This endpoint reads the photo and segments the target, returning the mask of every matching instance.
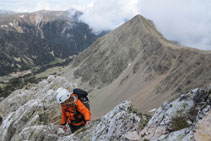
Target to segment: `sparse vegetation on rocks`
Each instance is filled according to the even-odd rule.
[[[65,66],[69,64],[72,60],[73,59],[65,59],[64,61],[51,64],[44,65],[43,67],[40,67],[36,69],[33,69],[31,73],[25,75],[12,78],[6,83],[5,81],[4,86],[5,87],[0,88],[0,97],[6,97],[15,90],[32,85],[32,84],[36,84],[42,80],[47,78],[48,77],[44,77],[36,78],[35,75],[41,73],[50,68],[58,66]]]
[[[179,117],[175,117],[172,119],[170,127],[169,126],[168,131],[172,132],[176,131],[189,127],[189,125],[186,120],[188,119],[185,117],[181,117],[183,116]]]

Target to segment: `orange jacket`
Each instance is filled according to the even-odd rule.
[[[65,125],[67,120],[68,120],[68,123],[74,125],[74,126],[78,126],[84,124],[84,121],[80,120],[79,123],[75,118],[75,109],[73,107],[69,107],[66,105],[64,106],[62,106],[62,117],[61,124],[64,125]],[[78,119],[81,119],[83,114],[86,121],[90,121],[91,119],[91,113],[89,109],[87,109],[85,105],[78,99],[77,95],[73,94],[72,95],[76,97],[75,106],[76,104],[75,108],[80,112],[78,115]]]

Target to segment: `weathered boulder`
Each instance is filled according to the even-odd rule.
[[[195,140],[204,141],[210,141],[211,139],[211,111],[209,111],[205,117],[196,124],[196,126],[194,136]]]

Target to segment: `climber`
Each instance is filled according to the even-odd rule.
[[[91,113],[89,109],[79,100],[77,95],[75,94],[70,93],[67,89],[62,88],[58,88],[56,92],[57,92],[56,98],[58,103],[61,104],[62,110],[62,117],[61,124],[64,131],[66,131],[67,130],[66,123],[68,120],[68,124],[72,132],[73,133],[82,127],[89,125],[91,122]]]

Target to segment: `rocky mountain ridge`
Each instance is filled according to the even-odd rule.
[[[156,141],[161,140],[174,140],[205,141],[211,139],[210,134],[211,127],[209,123],[211,118],[210,110],[211,106],[211,87],[204,89],[194,89],[185,94],[182,95],[174,101],[170,102],[166,102],[158,108],[154,115],[150,120],[144,115],[137,113],[130,102],[126,101],[117,106],[111,111],[97,120],[94,120],[90,126],[81,129],[74,134],[69,133],[71,132],[64,133],[58,124],[60,119],[61,110],[55,99],[55,92],[57,88],[62,87],[69,89],[70,91],[78,85],[70,82],[68,82],[65,78],[59,77],[49,76],[48,79],[42,81],[38,84],[28,90],[23,89],[15,91],[8,97],[0,103],[0,115],[1,119],[0,126],[0,133],[1,141],[17,140],[48,141],[54,141],[59,140],[63,141],[70,140],[74,141],[85,140],[126,140],[152,140]]]
[[[96,87],[100,88],[111,83],[128,67],[133,67],[133,72],[134,74],[141,71],[141,66],[144,70],[143,71],[151,75],[151,79],[157,75],[161,75],[169,73],[172,74],[172,73],[179,74],[179,68],[184,64],[188,63],[195,64],[196,68],[201,69],[200,71],[204,71],[199,67],[204,65],[208,71],[211,66],[209,66],[210,62],[210,51],[204,51],[178,45],[165,39],[156,29],[156,28],[151,21],[146,19],[142,15],[138,15],[127,22],[110,33],[99,39],[91,45],[92,46],[80,54],[73,62],[73,67],[80,65],[74,73],[75,78],[81,77],[83,82],[88,82],[90,86]],[[186,69],[191,70],[190,66],[187,66],[184,70]],[[174,89],[179,89],[177,86],[173,86]],[[164,80],[160,83],[164,84],[166,80]],[[87,75],[87,73],[94,74],[92,75]],[[195,70],[194,74],[199,71]],[[94,62],[93,60],[99,60]],[[209,82],[210,79],[205,82]],[[129,66],[133,64],[133,66]],[[93,67],[86,67],[91,66]]]
[[[64,59],[77,54],[89,46],[98,36],[93,33],[87,24],[79,21],[78,18],[82,13],[73,9],[69,11],[44,11],[46,10],[30,13],[17,13],[6,15],[0,15],[0,55],[1,61],[0,66],[1,68],[0,75],[4,75],[14,71],[19,71],[31,68],[37,66],[53,62],[57,62],[58,58]]]
[[[207,87],[209,88],[201,89],[198,88],[191,90],[186,94],[181,95],[179,98],[171,102],[166,102],[161,106],[157,109],[151,120],[149,121],[147,125],[141,132],[145,138],[147,138],[151,140],[185,140],[210,140],[211,138],[209,131],[211,126],[210,125],[206,125],[204,126],[205,123],[209,123],[209,121],[211,118],[210,114],[211,102],[211,87]]]
[[[209,75],[211,72],[211,51],[204,51],[178,45],[165,39],[156,29],[152,22],[140,15],[138,15],[133,18],[113,31],[98,39],[87,49],[74,59],[70,68],[74,78],[80,81],[84,88],[96,89],[96,91],[92,93],[97,93],[96,100],[94,101],[100,101],[96,103],[96,111],[102,112],[102,108],[106,107],[106,113],[116,105],[126,100],[131,100],[138,109],[139,111],[146,112],[159,106],[166,100],[171,100],[177,98],[181,93],[185,93],[189,90],[198,87],[203,87],[206,85],[211,83],[211,76]],[[67,79],[72,74],[68,72],[64,75]]]

